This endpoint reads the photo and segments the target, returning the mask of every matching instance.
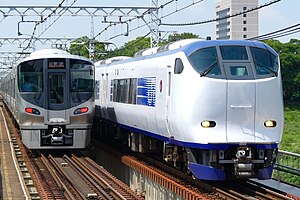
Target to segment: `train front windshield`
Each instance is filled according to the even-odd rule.
[[[70,60],[71,88],[71,92],[92,92],[94,91],[93,76],[93,67],[89,62],[78,60]]]
[[[43,90],[43,59],[38,59],[40,60],[36,60],[25,62],[20,64],[19,71],[19,78],[18,83],[20,93],[21,92],[42,92]]]
[[[197,50],[189,56],[189,60],[193,67],[201,76],[205,76],[213,78],[241,79],[252,79],[272,77],[273,76],[277,76],[279,66],[278,61],[278,56],[269,51],[265,49],[255,47],[239,46],[220,46],[218,47],[209,47]],[[243,65],[243,63],[253,63],[255,68],[251,69],[250,65]],[[227,68],[222,66],[226,66],[226,63],[234,63],[234,65],[231,65]],[[240,63],[241,65],[236,64]]]

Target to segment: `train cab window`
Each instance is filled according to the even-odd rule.
[[[208,48],[200,49],[191,54],[188,58],[194,69],[202,76],[206,76],[210,77],[214,76],[221,75],[221,71],[219,65],[218,59],[217,52],[215,47],[210,47]]]
[[[230,66],[230,71],[232,76],[244,76],[248,75],[248,72],[246,66]]]
[[[248,57],[247,52],[245,46],[220,46],[221,53],[223,60],[248,60]]]
[[[70,64],[71,80],[71,92],[93,92],[94,90],[94,81],[93,83],[94,78],[93,69],[93,65],[89,62],[80,60],[70,59]]]
[[[250,48],[255,66],[256,73],[257,75],[268,76],[277,76],[278,66],[278,57],[273,54],[267,50],[259,48],[251,47]]]
[[[19,66],[18,73],[19,73],[18,80],[18,87],[21,93],[22,92],[42,92],[43,90],[43,59],[38,59],[40,60],[33,60],[21,63]]]
[[[50,100],[51,104],[63,104],[65,100],[64,99],[64,89],[65,81],[64,74],[60,73],[51,73],[50,75],[49,73],[50,95]]]

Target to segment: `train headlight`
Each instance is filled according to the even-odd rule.
[[[40,115],[40,111],[39,110],[34,108],[26,107],[25,109],[25,113],[26,112],[31,114]]]
[[[84,108],[79,108],[74,111],[74,115],[82,114],[88,112],[89,109],[86,107],[82,107]]]
[[[264,122],[264,126],[268,128],[275,127],[276,127],[277,124],[275,120],[268,120]]]
[[[201,124],[201,126],[204,128],[208,128],[215,127],[216,126],[216,122],[212,121],[204,120],[206,121],[202,121]]]

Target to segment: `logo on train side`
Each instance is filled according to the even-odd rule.
[[[156,99],[156,77],[145,77],[143,78],[138,78],[137,95],[137,104],[142,105],[150,106],[155,107]]]

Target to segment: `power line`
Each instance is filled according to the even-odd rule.
[[[270,3],[266,3],[257,7],[246,10],[242,12],[237,13],[232,15],[228,15],[224,17],[212,19],[211,20],[207,20],[198,22],[182,23],[162,23],[159,25],[170,26],[186,26],[197,25],[209,23],[217,21],[234,17],[247,13],[257,10],[261,9],[261,8],[269,6],[282,0],[275,0],[273,1],[268,2]]]
[[[293,25],[276,31],[269,33],[261,35],[256,37],[250,38],[247,40],[265,40],[277,38],[294,34],[300,32],[300,22],[299,24]]]
[[[169,16],[173,14],[188,8],[197,4],[205,0],[199,0],[197,1],[192,1],[194,2],[190,4],[179,9],[176,9],[176,11],[174,11],[163,16],[159,19],[156,20],[161,20],[161,19]],[[150,14],[150,11],[148,11],[137,17],[124,21],[124,23],[130,23],[135,20],[142,18],[147,14]],[[151,21],[142,25],[139,25],[136,27],[128,30],[128,33],[132,32],[143,27],[148,26],[149,26],[150,23],[151,25]],[[175,1],[176,2],[179,0],[171,0],[166,3],[159,6],[158,5],[158,9],[162,9],[166,6]],[[122,36],[125,34],[120,34],[113,36],[108,39],[107,39],[104,41],[110,40],[116,38],[120,36]],[[101,34],[97,34],[98,37]],[[107,30],[108,27],[104,28]],[[102,30],[101,33],[103,32]],[[160,23],[159,24],[160,26]]]

